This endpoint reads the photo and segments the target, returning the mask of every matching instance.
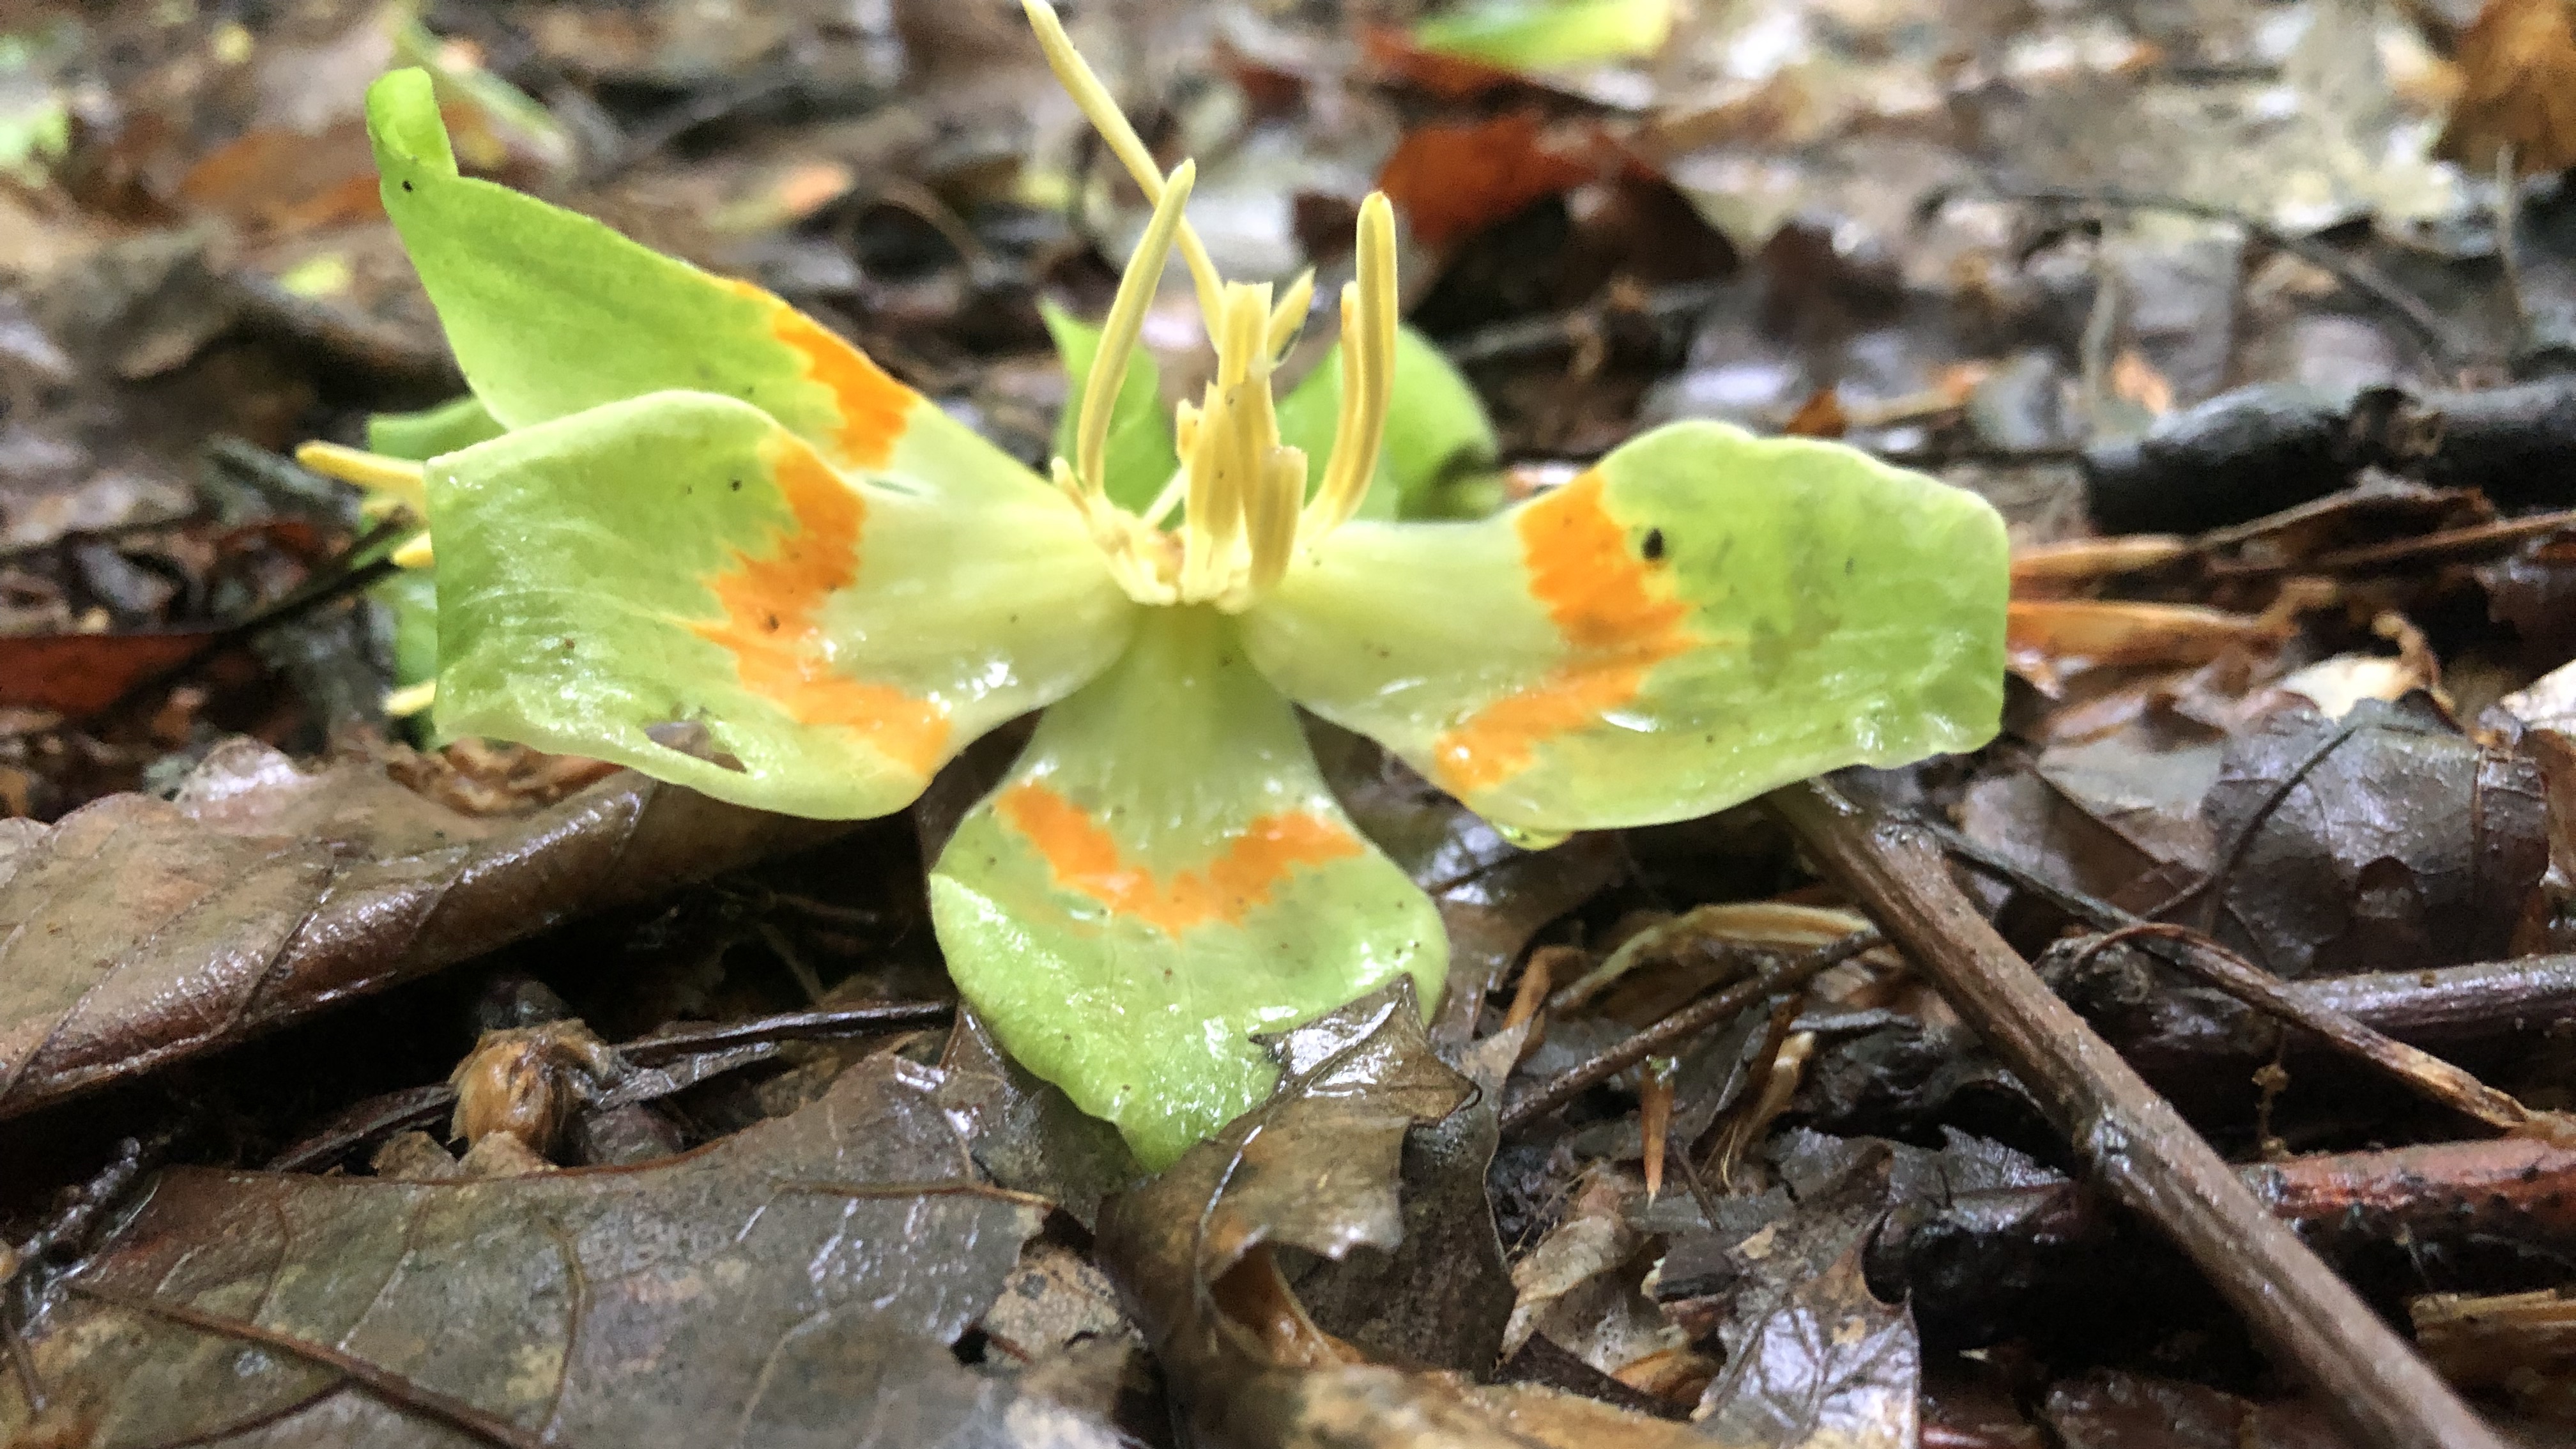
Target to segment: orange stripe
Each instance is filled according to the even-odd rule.
[[[727,290],[763,304],[771,334],[800,357],[807,376],[831,392],[840,423],[835,437],[839,460],[856,468],[882,468],[907,427],[907,416],[920,396],[888,375],[863,352],[763,288],[737,279],[718,279]]]
[[[926,778],[944,758],[950,729],[944,707],[885,685],[867,683],[835,671],[820,645],[819,610],[828,596],[856,582],[866,506],[862,495],[807,446],[785,435],[775,435],[762,451],[795,522],[778,531],[765,558],[738,552],[733,567],[704,581],[726,611],[723,621],[692,625],[695,632],[734,654],[743,687],[777,703],[797,722],[857,730],[880,754]]]
[[[1082,810],[1050,787],[1027,781],[1000,795],[995,808],[1047,861],[1055,886],[1092,898],[1119,916],[1141,920],[1173,939],[1207,922],[1240,925],[1293,869],[1357,855],[1362,847],[1343,826],[1313,811],[1288,811],[1259,816],[1231,840],[1204,873],[1181,871],[1162,884],[1146,868],[1122,861],[1117,842]]]
[[[1516,520],[1530,592],[1545,605],[1572,655],[1539,683],[1496,700],[1444,733],[1434,743],[1434,766],[1444,788],[1461,795],[1493,788],[1529,767],[1541,742],[1594,724],[1605,714],[1637,699],[1653,666],[1692,647],[1685,602],[1667,593],[1658,578],[1664,569],[1633,554],[1626,531],[1603,507],[1604,480],[1597,468],[1524,508]]]

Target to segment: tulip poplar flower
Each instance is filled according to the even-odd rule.
[[[739,804],[822,818],[900,811],[972,740],[1042,709],[1026,752],[948,841],[929,881],[937,933],[958,988],[1010,1052],[1159,1165],[1266,1095],[1275,1070],[1252,1036],[1287,1028],[1406,975],[1434,1002],[1448,951],[1434,904],[1352,824],[1323,782],[1293,704],[1376,740],[1480,815],[1527,838],[1696,817],[1822,770],[1978,746],[1997,729],[2003,673],[2005,532],[1982,501],[1836,445],[1681,423],[1639,436],[1566,485],[1477,523],[1355,520],[1393,417],[1396,219],[1383,195],[1361,205],[1355,279],[1343,290],[1340,416],[1327,458],[1282,441],[1273,373],[1307,310],[1308,289],[1222,279],[1184,217],[1193,165],[1162,172],[1041,0],[1026,1],[1050,62],[1154,208],[1107,316],[1065,455],[1034,474],[778,297],[656,254],[583,217],[458,173],[425,74],[389,74],[368,100],[385,199],[476,395],[505,433],[429,460],[422,473],[437,540],[438,728],[609,759]],[[1149,301],[1177,253],[1215,347],[1214,380],[1176,411],[1177,471],[1144,487],[1107,477],[1111,412]]]

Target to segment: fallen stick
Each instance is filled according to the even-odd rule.
[[[2363,1442],[2384,1449],[2503,1449],[2503,1443],[2424,1362],[2251,1193],[2231,1168],[2076,1013],[2050,991],[1960,891],[1927,831],[1866,813],[1826,784],[1811,782],[1766,797],[1813,857],[1913,959],[2068,1136],[2100,1185],[2171,1238],[2247,1321],[2259,1340],[2317,1389],[2344,1426]]]
[[[2576,1150],[2527,1138],[2433,1144],[2383,1151],[2300,1156],[2235,1169],[2249,1190],[2330,1264],[2366,1272],[2403,1242],[2408,1291],[2435,1286],[2446,1291],[2525,1285],[2503,1265],[2566,1261],[2576,1246]],[[1882,1299],[1907,1298],[1926,1329],[1950,1348],[1978,1347],[2025,1330],[2034,1315],[2074,1318],[2096,1314],[2107,1285],[2157,1281],[2135,1234],[2098,1194],[2070,1182],[1960,1191],[1938,1201],[1899,1203],[1868,1249],[1868,1278]],[[1669,1280],[1668,1308],[1687,1323],[1699,1285]],[[2428,1262],[2445,1268],[2437,1285],[2419,1278]],[[1732,1298],[1709,1293],[1707,1315],[1722,1311]]]

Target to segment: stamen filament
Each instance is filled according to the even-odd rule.
[[[415,512],[426,516],[426,497],[423,465],[416,462],[397,459],[335,444],[317,441],[304,443],[295,452],[296,461],[310,471],[393,498]]]
[[[1093,500],[1106,498],[1106,447],[1115,407],[1146,313],[1157,290],[1183,216],[1183,206],[1194,185],[1195,163],[1185,159],[1173,172],[1120,281],[1110,312],[1105,322],[1077,416],[1075,477]]]
[[[1271,313],[1267,339],[1267,353],[1275,361],[1285,350],[1303,324],[1311,307],[1314,289],[1314,275],[1311,268],[1296,277]]]
[[[1048,0],[1023,0],[1024,7],[1052,71],[1151,203],[1160,206],[1165,183],[1149,151],[1112,96],[1074,47]],[[1184,221],[1179,228],[1178,244],[1192,275],[1202,313],[1212,324],[1221,315],[1223,283],[1202,242]]]

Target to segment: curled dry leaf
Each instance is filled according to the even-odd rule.
[[[1203,1443],[1219,1446],[1338,1446],[1342,1449],[1523,1449],[1533,1443],[1660,1449],[1680,1442],[1670,1425],[1609,1409],[1572,1411],[1543,1391],[1473,1390],[1446,1374],[1403,1371],[1369,1362],[1360,1350],[1318,1328],[1283,1277],[1274,1250],[1285,1247],[1339,1260],[1364,1247],[1390,1252],[1404,1246],[1408,1218],[1397,1188],[1409,1129],[1443,1120],[1469,1100],[1475,1088],[1431,1055],[1410,990],[1399,984],[1288,1034],[1277,1045],[1287,1082],[1271,1101],[1198,1146],[1153,1182],[1103,1204],[1097,1247]]]
[[[588,912],[654,897],[672,887],[827,838],[846,826],[766,815],[624,773],[536,814],[505,820],[469,818],[410,793],[373,765],[339,764],[309,775],[255,741],[220,746],[171,801],[121,794],[80,809],[50,828],[0,820],[0,1119],[279,1027],[326,1003],[386,988]]]
[[[847,1071],[820,1101],[666,1165],[480,1182],[397,1182],[187,1169],[166,1174],[136,1218],[65,1288],[28,1346],[51,1401],[40,1420],[12,1376],[0,1376],[0,1435],[75,1425],[94,1443],[459,1445],[469,1443],[859,1445],[1116,1443],[1106,1427],[1067,1425],[1068,1412],[962,1368],[947,1348],[988,1309],[1042,1220],[1044,1204],[981,1185],[937,1100],[938,1072],[882,1056]],[[453,1425],[477,1414],[488,1431],[468,1435]],[[443,1423],[421,1413],[422,1404],[455,1410]]]
[[[2528,176],[2576,167],[2576,7],[2567,0],[2489,0],[2477,18],[2460,36],[2457,60],[2462,88],[2437,149],[2442,157],[2492,173],[2503,148],[2510,147],[2516,173]]]

